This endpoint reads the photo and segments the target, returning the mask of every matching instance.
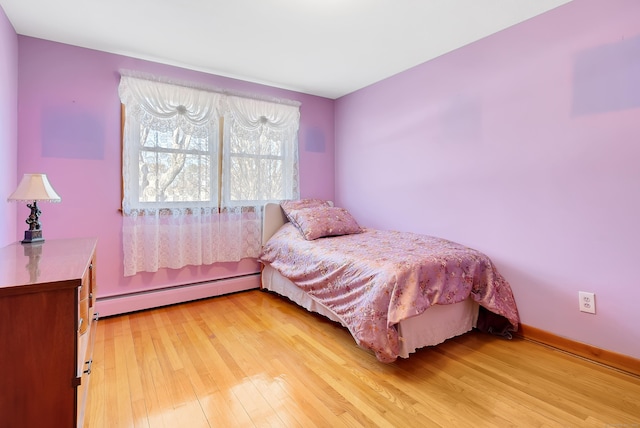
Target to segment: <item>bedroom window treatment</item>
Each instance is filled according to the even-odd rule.
[[[258,256],[261,242],[262,208],[266,202],[299,198],[297,134],[299,125],[299,106],[230,95],[221,92],[123,75],[118,88],[124,110],[123,149],[123,229],[124,275],[130,276],[142,271],[155,272],[161,268],[172,268],[232,261]]]
[[[298,150],[297,137],[299,118],[299,108],[291,106],[280,105],[258,100],[230,96],[226,99],[227,107],[224,119],[222,176],[223,180],[222,200],[225,207],[243,206],[255,201],[266,201],[290,199],[297,199],[299,195],[298,178]]]

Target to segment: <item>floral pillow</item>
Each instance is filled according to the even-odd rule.
[[[290,200],[281,202],[280,205],[289,221],[298,227],[298,226],[294,219],[291,218],[290,213],[291,211],[322,206],[332,206],[330,202],[321,199],[309,198],[310,199]]]
[[[282,201],[280,204],[283,209],[285,213],[290,210],[297,210],[305,208],[309,208],[319,206],[331,206],[330,202],[325,200],[313,198],[308,198],[310,199],[290,200]]]
[[[290,211],[290,220],[298,228],[306,240],[314,240],[323,237],[353,234],[362,232],[362,229],[351,215],[346,209],[337,207],[320,205],[315,207],[299,209]]]

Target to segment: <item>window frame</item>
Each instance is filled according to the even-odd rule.
[[[176,201],[148,202],[140,201],[139,187],[132,189],[131,200],[135,196],[136,202],[130,209],[138,213],[143,213],[147,210],[157,210],[162,214],[168,213],[174,209],[181,209],[188,213],[192,213],[194,209],[206,207],[220,209],[220,193],[221,171],[220,167],[222,143],[221,139],[222,135],[222,126],[219,124],[219,132],[214,141],[209,141],[209,145],[211,149],[210,186],[210,194],[215,197],[208,201]],[[125,131],[127,124],[126,106],[121,103],[121,157],[120,168],[121,190],[121,202],[119,210],[124,213],[125,190],[124,170],[125,166]],[[139,158],[141,146],[139,144],[129,156]],[[148,147],[145,151],[158,153],[163,152],[168,153],[174,151],[170,149],[151,150]],[[136,182],[139,182],[139,168],[140,162],[138,159],[138,169],[136,169]],[[216,192],[211,191],[211,186],[215,180],[217,187]],[[142,132],[141,125],[137,124],[139,132]],[[192,150],[187,150],[184,152],[189,152]]]
[[[225,116],[219,116],[218,121],[218,135],[216,141],[209,141],[211,147],[217,146],[217,150],[213,150],[211,158],[212,168],[217,174],[211,173],[211,182],[217,180],[217,188],[216,203],[205,203],[197,201],[173,202],[140,202],[139,189],[134,190],[137,201],[136,207],[131,209],[141,214],[147,209],[157,209],[161,214],[165,214],[176,208],[184,209],[188,215],[195,209],[206,206],[212,208],[217,208],[218,213],[222,211],[224,205],[232,207],[240,207],[244,211],[257,205],[263,205],[269,202],[278,202],[286,198],[259,199],[253,200],[231,200],[231,183],[227,184],[223,178],[223,164],[226,156],[228,161],[234,156],[254,159],[258,161],[265,159],[273,159],[282,161],[284,170],[287,159],[286,150],[282,149],[280,155],[266,154],[253,155],[249,154],[232,154],[229,148],[229,155],[225,156],[224,144]],[[121,156],[120,165],[121,195],[119,212],[124,213],[125,189],[124,173],[125,141],[125,132],[127,121],[126,106],[121,103]],[[135,152],[136,158],[139,154],[139,147]],[[135,175],[139,178],[139,172]]]

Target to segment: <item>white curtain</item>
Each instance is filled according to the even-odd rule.
[[[119,87],[120,98],[126,109],[123,154],[123,230],[124,274],[130,276],[142,271],[155,272],[161,268],[179,268],[189,265],[211,264],[216,262],[237,261],[247,257],[258,257],[261,244],[262,205],[268,200],[298,198],[297,149],[297,134],[299,119],[299,107],[227,95],[218,92],[123,75]],[[152,177],[156,186],[148,186],[140,148],[144,145],[147,133],[156,132],[174,132],[170,145],[184,149],[202,149],[203,141],[209,141],[211,163],[202,174],[211,177],[210,188],[195,193],[192,185],[177,186],[162,184],[162,177]],[[247,170],[230,167],[228,163],[235,159],[254,158],[253,167],[263,164],[260,151],[274,142],[274,138],[278,139],[275,145],[283,148],[282,154],[293,159],[283,163],[282,173],[293,178],[284,185],[290,189],[274,196],[274,187],[264,183],[272,181],[265,174],[273,171],[256,172],[253,168],[249,172],[252,178],[258,178],[260,183],[250,185],[251,189],[233,190],[227,183],[246,187],[255,180],[246,180]],[[224,123],[222,201],[218,200],[218,176],[219,118],[224,115]],[[235,158],[228,145],[240,142],[241,146],[258,148]],[[193,203],[193,193],[206,194],[199,200]],[[184,169],[174,161],[166,169]],[[181,198],[180,191],[191,196]],[[167,173],[172,181],[176,175]],[[244,200],[248,194],[251,204]]]
[[[287,105],[229,95],[226,99],[226,110],[224,118],[223,173],[223,192],[222,203],[224,207],[231,207],[242,203],[248,199],[263,201],[294,199],[299,198],[298,149],[299,107],[295,105]],[[254,161],[243,163],[239,160],[248,158]],[[240,183],[242,177],[250,179]]]
[[[261,246],[262,210],[266,202],[299,198],[298,161],[298,147],[299,107],[295,105],[287,105],[236,96],[227,96],[225,106],[223,141],[221,220],[222,240],[231,244],[230,250],[245,257],[258,257]]]

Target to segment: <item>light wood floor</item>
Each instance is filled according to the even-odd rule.
[[[258,290],[99,320],[84,427],[372,427],[506,427],[640,427],[640,379],[521,339],[505,340],[474,332],[413,354],[409,359],[390,364],[379,363],[371,354],[358,348],[346,330],[275,295]]]

